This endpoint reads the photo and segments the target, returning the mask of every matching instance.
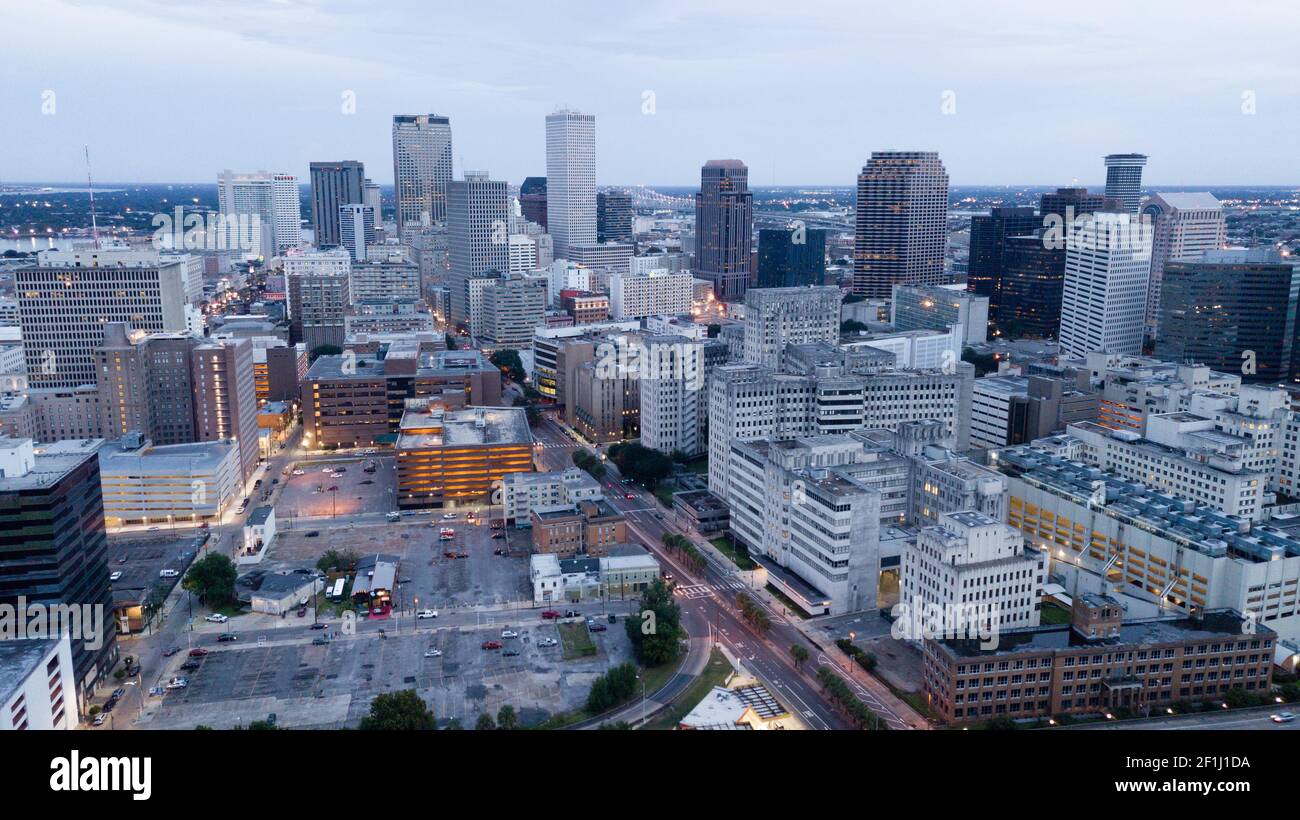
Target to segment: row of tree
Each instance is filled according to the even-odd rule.
[[[361,720],[358,729],[370,731],[430,731],[438,729],[434,713],[412,688],[396,692],[378,694],[371,703],[370,712]],[[495,720],[489,712],[480,714],[475,725],[475,730],[514,730],[520,728],[519,717],[514,707],[508,703],[499,708]],[[462,729],[458,720],[452,720],[448,725],[447,729]]]
[[[703,555],[691,540],[682,535],[674,533],[665,533],[661,539],[663,546],[671,552],[691,569],[696,572],[702,571],[706,565],[706,561]]]
[[[868,672],[873,671],[878,663],[875,655],[862,649],[854,644],[847,638],[841,638],[836,640],[836,645],[847,655],[862,668]]]
[[[681,650],[680,642],[684,632],[681,622],[681,611],[667,586],[661,580],[657,580],[643,592],[640,604],[640,615],[627,617],[624,621],[626,632],[633,646],[635,657],[645,667],[657,666],[676,660]]]
[[[585,449],[579,448],[573,451],[572,455],[572,459],[575,465],[587,472],[598,481],[604,477],[607,471],[605,464],[598,458]]]
[[[818,681],[826,692],[848,716],[857,728],[886,729],[885,724],[852,691],[848,684],[828,666],[820,666],[817,672]]]
[[[609,447],[608,454],[623,476],[633,480],[649,489],[653,489],[662,481],[672,475],[673,460],[663,452],[644,446],[637,442],[615,443]]]
[[[767,613],[744,591],[736,593],[736,604],[744,619],[754,627],[761,632],[766,632],[771,626],[771,620]]]
[[[637,669],[634,664],[625,662],[614,667],[594,680],[587,701],[586,710],[593,714],[600,714],[631,699],[635,693],[637,682]]]

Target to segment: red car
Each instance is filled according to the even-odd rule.
[[[500,641],[492,640],[488,640],[481,643],[481,648],[485,650],[494,650],[502,648],[502,644]]]
[[[555,610],[546,610],[541,613],[541,617],[544,619],[557,619],[561,617],[561,613]]]
[[[192,649],[188,653],[190,657],[202,657],[208,654],[208,650],[200,647]]]
[[[635,495],[634,494],[629,492],[625,494],[625,499],[630,500],[634,499]]]

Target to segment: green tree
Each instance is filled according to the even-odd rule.
[[[509,704],[505,704],[499,709],[496,720],[498,730],[513,730],[519,727],[518,717],[513,706]]]
[[[353,572],[360,557],[356,553],[350,550],[341,551],[330,549],[321,555],[316,564],[316,568],[322,572],[327,573],[333,571]]]
[[[674,660],[679,655],[682,632],[680,607],[662,580],[657,580],[643,592],[640,603],[641,617],[630,617],[625,619],[625,629],[633,646],[636,657],[644,666],[657,666]],[[651,618],[644,616],[646,612],[653,613]]]
[[[623,475],[634,480],[650,489],[657,486],[659,482],[671,475],[672,469],[672,462],[669,456],[659,451],[645,447],[638,443],[628,443],[616,448],[611,448],[608,454]]]
[[[636,666],[630,663],[622,663],[612,668],[593,682],[586,705],[587,711],[596,714],[605,712],[631,699],[637,690],[638,680]]]
[[[518,350],[508,349],[495,351],[489,358],[492,364],[498,367],[512,381],[520,385],[524,383],[526,375]]]
[[[809,659],[810,655],[808,650],[802,644],[795,644],[791,646],[790,651],[796,668],[802,667],[800,666]]]
[[[436,730],[436,721],[432,712],[412,688],[398,692],[378,694],[371,703],[369,714],[362,720],[359,726],[360,730]]]
[[[480,714],[476,722],[475,729],[479,731],[492,730],[496,729],[496,725],[495,722],[490,714],[485,712],[485,713]]]
[[[232,603],[235,599],[234,587],[237,575],[234,563],[226,555],[211,553],[193,563],[182,582],[183,588],[195,595],[206,605],[217,607]]]

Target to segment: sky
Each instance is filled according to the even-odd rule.
[[[954,185],[1102,183],[1106,153],[1140,152],[1150,155],[1144,182],[1155,185],[1300,184],[1300,4],[1292,0],[1055,3],[977,0],[767,2],[763,0],[542,0],[472,3],[449,0],[0,0],[8,36],[0,55],[0,183],[84,180],[83,146],[89,145],[97,182],[213,182],[223,168],[306,173],[313,160],[359,159],[378,183],[392,183],[391,115],[434,112],[452,118],[455,176],[469,169],[512,182],[545,173],[544,115],[562,106],[596,115],[598,185],[698,185],[700,166],[710,158],[738,158],[749,164],[751,185],[851,185],[872,149],[938,150]]]

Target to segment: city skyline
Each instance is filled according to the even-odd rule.
[[[956,184],[1096,184],[1104,154],[1135,151],[1150,155],[1145,185],[1294,184],[1283,136],[1297,126],[1296,68],[1263,55],[1285,52],[1288,30],[1263,9],[1204,10],[1178,18],[1127,6],[1124,30],[1102,29],[1094,7],[1043,20],[1008,9],[985,38],[975,36],[963,7],[950,4],[945,15],[906,9],[859,10],[843,3],[804,12],[795,27],[771,25],[776,8],[726,3],[705,9],[675,2],[649,3],[629,20],[582,4],[561,18],[544,9],[521,9],[505,21],[479,21],[473,13],[446,10],[437,29],[403,24],[414,7],[354,15],[320,8],[305,20],[299,3],[240,5],[240,15],[141,0],[106,9],[95,3],[20,3],[9,13],[17,28],[67,33],[20,42],[0,60],[10,81],[0,93],[18,145],[31,146],[0,171],[3,181],[81,179],[84,145],[91,144],[97,179],[146,183],[202,180],[223,167],[280,168],[305,176],[309,161],[338,156],[356,157],[389,185],[391,116],[407,111],[438,111],[456,122],[455,178],[468,169],[487,169],[497,179],[518,180],[544,172],[544,116],[565,105],[594,114],[601,123],[597,184],[689,185],[700,164],[712,156],[734,156],[750,165],[753,186],[848,184],[873,149],[937,150]],[[144,115],[161,98],[178,104],[184,116],[152,116],[150,151],[139,151],[138,135],[97,130],[94,123]],[[132,73],[140,49],[223,81],[196,93],[186,71]],[[693,32],[734,16],[739,48],[714,56]],[[251,123],[266,117],[292,131],[267,144],[263,128],[228,128],[231,118]],[[495,37],[505,58],[489,62],[466,57],[487,36]],[[1134,82],[1136,63],[1158,52],[1168,69]],[[549,47],[572,16],[589,22],[563,49]],[[915,60],[918,33],[946,45],[926,63]],[[132,95],[114,94],[113,76],[133,76]],[[196,53],[183,44],[201,33],[214,48]],[[264,94],[268,82],[286,83],[290,93]],[[722,88],[735,90],[722,105],[715,100]],[[600,60],[599,76],[580,67]]]

